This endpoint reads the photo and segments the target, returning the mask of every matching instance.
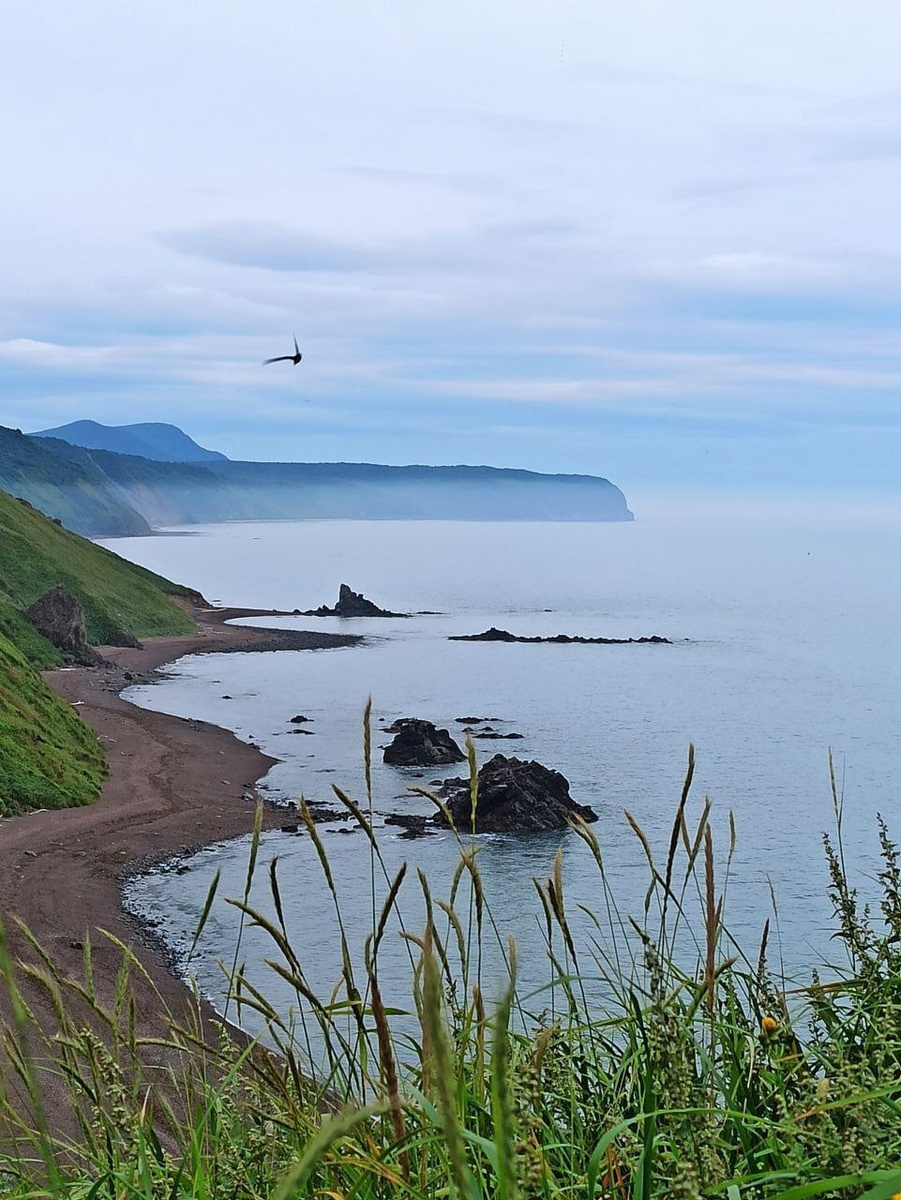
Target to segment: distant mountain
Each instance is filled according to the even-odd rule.
[[[0,487],[26,500],[75,531],[88,536],[145,533],[152,527],[175,524],[264,519],[433,519],[517,521],[632,521],[623,492],[604,477],[545,473],[480,466],[390,466],[360,463],[281,463],[216,460],[205,462],[171,462],[78,447],[56,439],[29,436],[0,427]]]
[[[55,438],[80,447],[142,457],[157,461],[174,462],[194,462],[227,461],[225,454],[203,448],[176,426],[164,423],[141,423],[118,426],[107,426],[91,420],[80,420],[57,428],[44,430],[28,435],[39,438]]]

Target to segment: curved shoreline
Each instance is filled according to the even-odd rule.
[[[224,622],[243,616],[272,616],[273,612],[231,609],[191,609],[201,633],[183,637],[148,639],[142,648],[100,647],[107,666],[60,668],[44,676],[58,694],[74,705],[97,733],[106,751],[110,773],[98,801],[87,807],[36,812],[0,821],[0,911],[14,954],[33,959],[13,927],[16,918],[24,922],[65,977],[83,977],[83,942],[90,936],[95,979],[99,993],[112,998],[122,951],[96,931],[104,930],[131,947],[149,978],[133,972],[140,1035],[159,1037],[164,1025],[159,999],[176,1015],[194,1004],[187,988],[170,972],[170,964],[153,938],[143,938],[121,905],[121,886],[140,863],[247,833],[253,827],[255,784],[276,760],[217,725],[141,709],[120,697],[122,689],[153,674],[179,657],[195,653],[337,648],[361,642],[360,636],[229,626]],[[55,1023],[51,1005],[44,993],[21,979],[41,1028],[52,1029]],[[284,822],[284,812],[268,805],[264,810],[264,829]]]

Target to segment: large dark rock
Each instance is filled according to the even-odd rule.
[[[314,616],[336,616],[348,618],[363,617],[374,617],[391,618],[404,617],[409,614],[398,613],[382,609],[373,602],[364,597],[361,593],[355,593],[347,584],[342,583],[339,588],[339,599],[333,608],[323,605],[316,609],[297,613],[297,615]]]
[[[383,759],[385,763],[403,766],[421,766],[446,764],[464,761],[466,756],[446,729],[439,729],[432,723],[424,720],[405,718],[395,722],[387,731],[395,734],[394,740],[384,750]]]
[[[483,765],[478,774],[478,798],[475,826],[477,832],[547,831],[567,827],[571,815],[577,815],[588,821],[597,821],[597,814],[588,806],[579,804],[570,797],[569,783],[563,774],[534,761],[526,761],[498,754]],[[469,781],[461,779],[447,781],[446,805],[456,829],[470,831],[472,827]],[[446,823],[442,813],[434,818],[439,825]]]
[[[39,633],[75,662],[85,665],[96,665],[103,661],[100,655],[88,644],[84,613],[78,600],[62,586],[58,585],[43,595],[28,608],[26,616]]]

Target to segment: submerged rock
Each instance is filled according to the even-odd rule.
[[[396,721],[385,731],[395,734],[394,740],[384,749],[383,762],[403,766],[421,766],[453,763],[464,761],[466,757],[447,729],[438,729],[432,722],[411,718],[404,718]]]
[[[570,796],[569,783],[562,773],[548,768],[535,761],[527,761],[498,754],[483,765],[478,773],[478,797],[475,826],[476,832],[534,832],[566,828],[571,816],[576,815],[587,821],[597,821],[597,814],[588,806],[579,804]],[[457,779],[446,782],[446,806],[457,830],[472,831],[469,780]],[[446,824],[444,815],[440,813],[433,818],[437,824]]]

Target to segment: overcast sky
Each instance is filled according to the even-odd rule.
[[[166,420],[233,458],[482,464],[604,474],[627,491],[676,487],[790,490],[892,490],[899,480],[901,366],[901,9],[896,0],[759,0],[739,7],[716,0],[384,0],[250,0],[20,1],[0,7],[0,423],[31,431],[86,417],[109,424]],[[291,350],[295,331],[305,358],[300,366],[260,361]]]

